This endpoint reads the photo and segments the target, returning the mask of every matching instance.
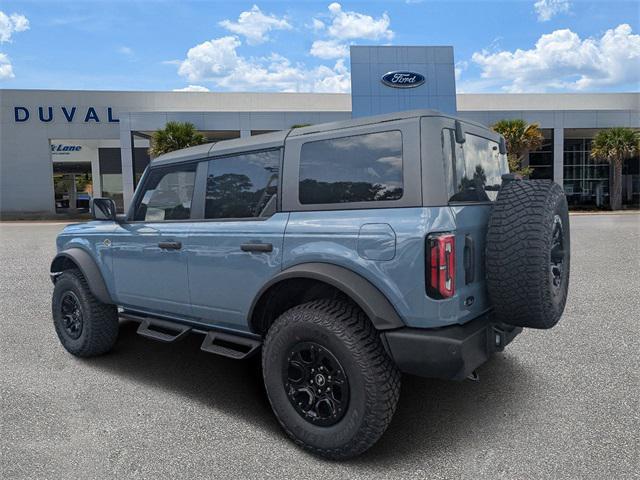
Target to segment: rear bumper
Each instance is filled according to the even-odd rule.
[[[482,364],[496,351],[501,351],[521,332],[522,328],[493,323],[487,314],[463,325],[456,325],[434,329],[404,328],[381,333],[384,343],[401,372],[427,377],[455,380],[463,380]]]

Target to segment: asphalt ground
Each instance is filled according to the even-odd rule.
[[[124,323],[114,352],[99,358],[81,361],[67,354],[59,343],[51,323],[49,265],[54,253],[54,237],[63,225],[38,223],[0,223],[0,377],[1,383],[0,478],[112,479],[117,478],[322,478],[408,478],[611,479],[638,478],[640,415],[640,339],[640,215],[588,215],[572,217],[572,269],[569,301],[561,324],[549,331],[526,331],[479,370],[480,382],[447,382],[404,376],[399,408],[388,431],[372,449],[359,458],[340,463],[321,460],[295,447],[282,432],[272,414],[254,367],[198,351],[201,338],[196,335],[172,346],[152,342],[135,334],[135,325]]]

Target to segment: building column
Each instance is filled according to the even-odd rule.
[[[564,154],[564,128],[553,128],[553,135],[554,140],[553,151],[553,168],[554,176],[553,180],[563,188],[563,176]]]
[[[121,162],[123,189],[123,196],[124,210],[126,212],[133,199],[134,191],[133,151],[133,144],[132,133],[130,129],[130,121],[128,116],[120,115],[120,138]]]
[[[99,146],[96,150],[96,154],[91,160],[91,165],[92,187],[92,196],[95,198],[102,197],[102,192],[100,172],[99,159]]]
[[[251,135],[251,131],[249,130],[240,130],[240,138],[244,138],[252,136]]]

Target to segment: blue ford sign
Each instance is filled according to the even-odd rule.
[[[384,74],[381,79],[382,83],[388,86],[396,88],[414,88],[422,85],[425,81],[425,77],[421,74],[415,72],[405,71],[394,71]]]

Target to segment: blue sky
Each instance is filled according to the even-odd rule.
[[[0,88],[92,89],[105,90],[166,90],[183,89],[222,91],[299,91],[344,92],[349,90],[348,45],[454,45],[459,92],[556,92],[639,91],[640,78],[640,3],[636,1],[525,0],[501,1],[437,1],[423,0],[318,2],[314,1],[109,1],[0,1]]]

